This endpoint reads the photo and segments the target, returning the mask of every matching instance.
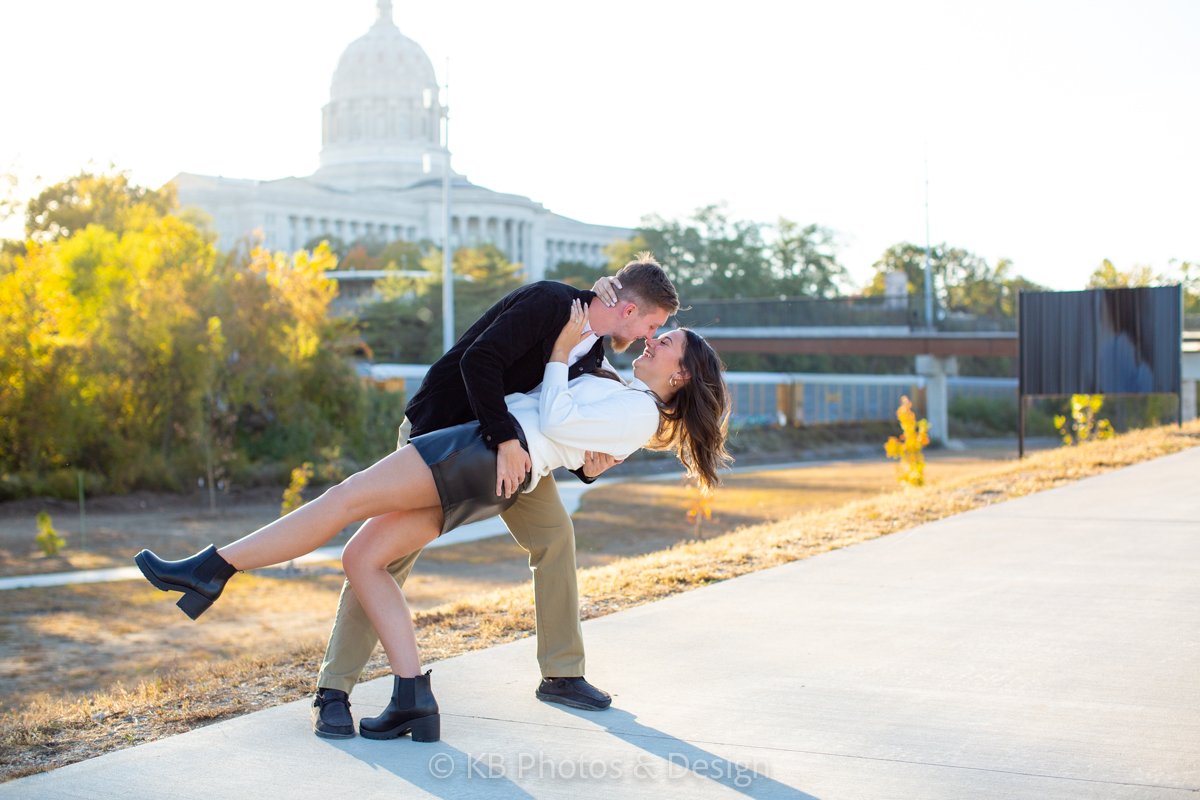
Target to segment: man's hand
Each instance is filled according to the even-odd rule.
[[[618,301],[618,298],[615,290],[623,287],[615,276],[604,276],[599,278],[591,289],[607,307],[615,307]]]
[[[594,479],[615,465],[623,463],[624,459],[618,459],[609,454],[586,451],[583,469],[583,474],[590,479]]]
[[[532,469],[531,460],[528,454],[517,439],[511,439],[500,444],[497,449],[497,479],[496,492],[498,497],[502,496],[508,498],[518,491],[526,475]]]

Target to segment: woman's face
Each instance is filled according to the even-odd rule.
[[[676,329],[655,338],[647,339],[644,351],[633,363],[634,375],[647,384],[669,382],[670,377],[682,371],[681,365],[686,343],[685,331]]]

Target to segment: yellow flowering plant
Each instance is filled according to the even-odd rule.
[[[1115,432],[1109,420],[1096,418],[1103,405],[1104,399],[1103,394],[1074,394],[1071,398],[1071,409],[1070,426],[1066,415],[1056,415],[1053,420],[1055,427],[1059,432],[1065,446],[1069,446],[1086,441],[1100,439],[1109,439],[1115,437]]]
[[[889,459],[897,459],[897,478],[900,483],[916,487],[923,486],[925,482],[924,475],[925,458],[922,449],[929,444],[928,423],[926,419],[917,420],[908,396],[902,396],[896,415],[902,430],[900,437],[891,436],[885,444],[885,453]]]

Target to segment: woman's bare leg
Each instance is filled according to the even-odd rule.
[[[287,561],[310,552],[327,542],[345,527],[354,522],[395,512],[434,509],[440,518],[440,501],[431,472],[414,447],[406,446],[328,490],[317,499],[248,535],[218,550],[219,554],[238,570],[253,569]]]
[[[421,666],[411,614],[402,590],[386,567],[398,558],[419,549],[438,536],[442,523],[442,511],[439,507],[402,512],[393,512],[367,521],[347,544],[343,552],[342,564],[357,600],[366,612],[384,648],[394,674],[409,678],[421,675]]]

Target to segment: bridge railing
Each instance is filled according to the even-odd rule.
[[[768,425],[808,426],[877,421],[893,421],[901,396],[909,396],[921,414],[925,414],[926,377],[911,374],[889,375],[802,373],[728,372],[726,376],[732,403],[731,425],[736,428]],[[1017,379],[955,377],[947,378],[948,402],[960,396],[997,399],[1016,407]],[[360,364],[359,369],[362,376],[392,391],[415,391],[429,368],[425,364]],[[631,377],[630,371],[622,371],[626,378]]]
[[[926,328],[923,297],[911,295],[904,297],[853,297],[822,299],[800,298],[774,298],[697,300],[684,303],[675,318],[679,325],[701,329],[717,327],[728,328],[857,327],[902,327],[916,330]],[[1016,319],[1000,316],[983,316],[950,311],[934,306],[935,330],[946,332],[1003,332],[1016,330]]]
[[[715,327],[907,327],[920,323],[920,315],[906,298],[865,297],[826,299],[790,298],[697,300],[686,302],[675,317],[679,325],[696,328]]]

